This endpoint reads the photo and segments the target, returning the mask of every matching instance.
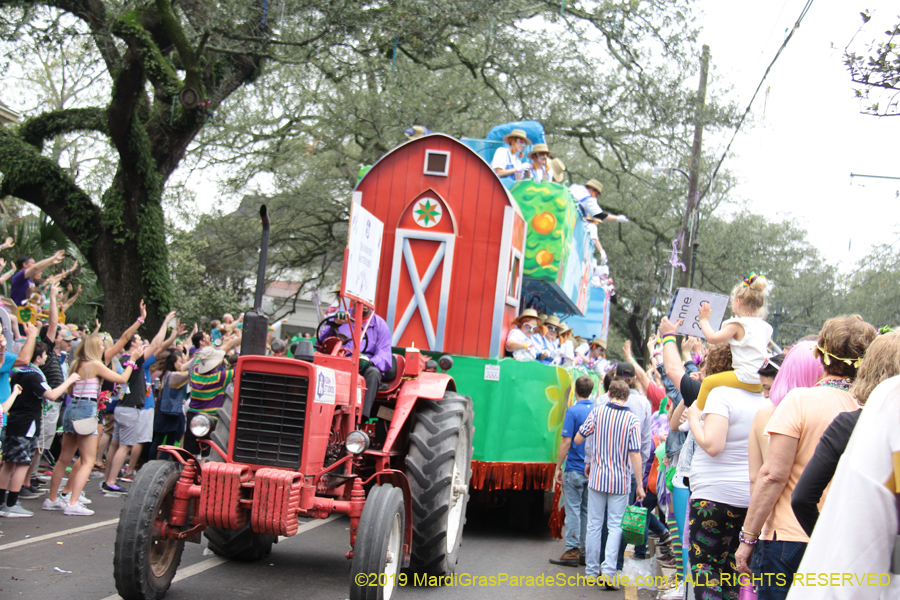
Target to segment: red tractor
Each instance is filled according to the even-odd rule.
[[[336,513],[350,516],[351,599],[390,599],[402,568],[437,576],[453,573],[456,565],[468,499],[473,429],[472,400],[457,393],[453,379],[446,373],[453,360],[442,356],[439,368],[413,348],[395,356],[396,376],[380,385],[373,413],[380,415],[376,423],[362,422],[363,377],[359,375],[360,349],[365,353],[366,339],[361,329],[363,303],[354,300],[353,352],[348,352],[340,338],[324,339],[314,353],[310,344],[296,348],[294,359],[264,356],[267,319],[260,311],[269,222],[262,207],[263,240],[256,294],[256,308],[245,315],[242,352],[235,369],[233,399],[218,411],[218,422],[205,416],[194,417],[188,426],[212,448],[213,459],[204,463],[180,447],[162,446],[171,460],[152,460],[139,471],[122,510],[115,542],[114,575],[118,593],[127,600],[154,600],[164,597],[179,566],[185,542],[198,542],[203,531],[214,554],[246,562],[266,557],[279,537],[297,534],[300,518],[322,519]],[[364,579],[371,585],[355,585]]]

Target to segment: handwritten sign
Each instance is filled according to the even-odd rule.
[[[348,241],[348,263],[346,267],[346,275],[344,295],[374,305],[377,288],[377,281],[380,264],[384,224],[359,204],[351,204],[351,218]]]
[[[684,321],[675,332],[679,335],[684,335],[705,338],[699,323],[699,307],[702,302],[709,302],[712,312],[709,321],[710,326],[715,330],[719,329],[724,318],[730,300],[728,296],[724,295],[686,288],[678,288],[675,293],[668,318],[672,323],[680,319]]]
[[[500,365],[485,365],[484,372],[484,381],[500,381]]]

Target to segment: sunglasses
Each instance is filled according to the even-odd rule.
[[[549,333],[550,332],[559,333],[560,329],[557,326],[549,325],[550,326],[546,326],[546,327]]]
[[[536,330],[537,328],[538,327],[533,324],[529,323],[526,324],[522,326],[523,331],[530,333]]]
[[[770,361],[769,358],[766,358],[763,363],[762,368],[766,368],[766,367],[770,366],[776,370],[780,370],[780,365],[774,361]]]

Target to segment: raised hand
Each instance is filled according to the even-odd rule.
[[[704,320],[708,320],[711,316],[711,305],[707,302],[702,302],[699,309],[699,320],[703,321]]]
[[[678,328],[683,323],[683,319],[679,319],[674,323],[670,322],[667,317],[663,317],[659,329],[659,335],[662,336],[670,334],[675,334]]]
[[[58,250],[54,255],[52,260],[52,264],[57,264],[61,263],[65,256],[65,250]]]
[[[12,237],[7,237],[0,247],[0,250],[5,249],[11,248],[15,245]]]
[[[141,320],[146,320],[147,315],[147,311],[145,303],[143,299],[140,302],[140,316]]]

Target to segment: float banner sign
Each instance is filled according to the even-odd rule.
[[[454,356],[453,376],[459,393],[472,398],[475,417],[474,422],[475,427],[473,460],[496,462],[528,462],[551,463],[556,461],[562,423],[566,409],[574,403],[573,383],[581,375],[591,376],[598,390],[600,382],[596,374],[583,368],[569,368],[549,366],[536,362],[521,362],[512,358],[494,359]]]
[[[709,302],[712,312],[709,321],[710,326],[716,331],[720,328],[729,304],[729,297],[725,295],[687,288],[678,288],[675,293],[668,318],[673,322],[679,319],[683,320],[682,325],[675,331],[679,335],[684,335],[705,338],[699,323],[699,307],[702,302]]]
[[[384,227],[383,223],[355,202],[351,207],[350,225],[348,239],[348,251],[343,294],[345,296],[374,306],[376,296]]]

